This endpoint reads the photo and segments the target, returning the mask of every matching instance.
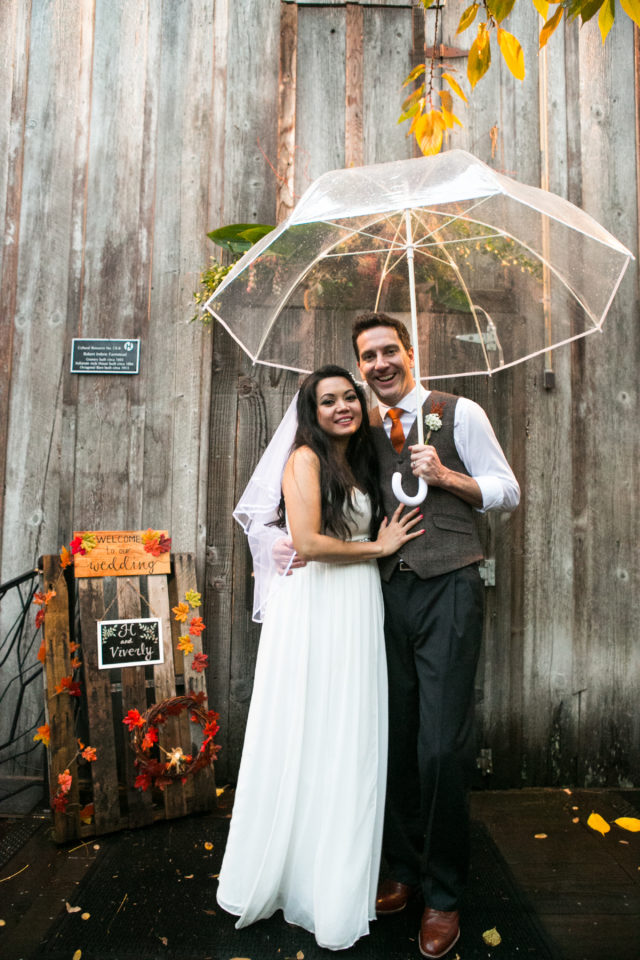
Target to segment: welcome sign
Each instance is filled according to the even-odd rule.
[[[85,554],[79,552],[74,554],[74,574],[77,578],[124,576],[141,576],[170,573],[170,551],[157,553],[156,543],[149,543],[149,531],[116,531],[102,530],[89,533],[74,532],[74,538],[79,538],[87,545]],[[168,538],[168,530],[154,531],[159,540]]]

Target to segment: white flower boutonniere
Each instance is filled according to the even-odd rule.
[[[432,432],[440,430],[442,426],[442,416],[444,409],[444,403],[432,403],[431,410],[424,418],[424,423],[428,430],[428,433],[425,439],[425,445],[429,443]]]

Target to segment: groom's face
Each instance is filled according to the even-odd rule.
[[[413,362],[413,349],[406,350],[402,344],[395,329],[384,326],[377,326],[364,331],[357,337],[357,344],[359,357],[358,366],[362,376],[378,398],[383,404],[393,407],[415,386],[412,370]]]

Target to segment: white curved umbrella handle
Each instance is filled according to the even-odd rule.
[[[391,484],[394,495],[398,501],[408,506],[416,506],[425,500],[428,492],[428,486],[425,480],[421,477],[418,478],[418,492],[413,496],[409,496],[403,491],[402,484],[402,476],[400,472],[395,472],[392,476]]]

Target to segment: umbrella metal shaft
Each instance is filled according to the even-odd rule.
[[[406,241],[406,248],[410,301],[412,341],[414,356],[414,375],[416,383],[416,399],[418,443],[422,445],[424,441],[423,426],[423,419],[421,415],[420,392],[420,361],[417,318],[417,311],[415,289],[414,260],[414,249],[410,211],[405,209]]]

